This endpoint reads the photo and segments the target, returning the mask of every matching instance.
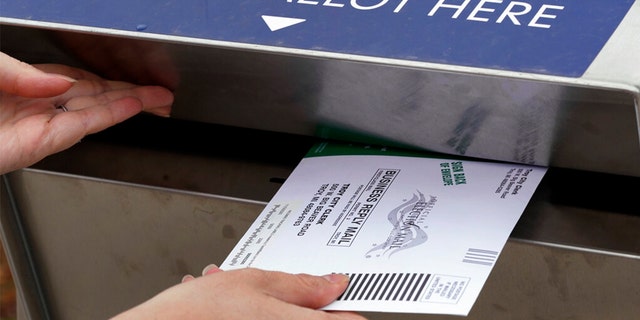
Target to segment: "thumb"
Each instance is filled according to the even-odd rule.
[[[269,284],[266,288],[271,295],[284,301],[297,305],[313,309],[317,309],[325,306],[337,299],[347,288],[349,281],[349,277],[341,274],[331,274],[323,276],[314,276],[306,274],[297,274],[295,275],[277,272],[273,272],[268,274],[268,280]]]
[[[26,63],[20,61],[1,52],[0,53],[0,91],[24,97],[35,98],[42,98],[55,96],[63,93],[70,89],[75,80],[62,75],[46,73]]]

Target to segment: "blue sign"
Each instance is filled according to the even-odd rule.
[[[580,77],[587,69],[629,10],[635,0],[342,0],[111,0],[107,1],[87,0],[0,0],[0,16],[4,17],[197,38],[397,59],[438,63],[572,77]]]

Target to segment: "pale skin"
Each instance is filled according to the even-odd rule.
[[[316,320],[364,320],[363,316],[350,312],[324,312],[317,309],[329,304],[345,290],[348,284],[348,277],[336,274],[321,277],[304,274],[292,274],[248,268],[221,272],[216,266],[210,265],[203,272],[203,277],[186,276],[181,284],[167,289],[152,299],[121,314],[112,320],[147,319],[211,319],[240,320],[252,319],[295,320],[303,319]]]
[[[123,121],[143,111],[161,116],[169,116],[173,99],[172,92],[160,86],[141,86],[124,82],[106,80],[86,71],[62,65],[47,64],[39,65],[28,65],[0,52],[0,174],[31,166],[49,155],[62,151],[74,145],[87,135],[98,132]],[[348,286],[348,277],[341,275],[318,276],[251,269],[224,271],[210,264],[199,277],[185,276],[180,283],[167,289],[145,302],[117,315],[112,319],[333,319],[365,319],[359,315],[351,312],[326,312],[319,309],[336,299]],[[63,104],[68,111],[61,109]]]
[[[86,135],[100,131],[127,119],[140,112],[144,111],[168,117],[173,99],[173,94],[167,89],[156,86],[139,86],[123,82],[107,81],[89,72],[61,65],[40,65],[36,67],[20,62],[0,52],[0,156],[0,173],[7,172],[32,165],[49,155],[66,149],[77,143]],[[69,113],[57,108],[61,105],[66,105]]]

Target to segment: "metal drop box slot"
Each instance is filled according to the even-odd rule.
[[[389,144],[465,156],[546,166],[551,168],[511,236],[469,319],[635,319],[640,312],[640,236],[640,217],[635,199],[640,186],[640,147],[638,113],[640,93],[640,2],[588,0],[577,13],[562,0],[540,13],[544,3],[532,0],[528,23],[535,11],[542,15],[530,29],[507,19],[513,45],[501,43],[499,13],[526,9],[525,2],[461,2],[432,1],[425,8],[400,0],[395,6],[354,1],[284,1],[266,6],[261,2],[168,2],[164,7],[142,0],[124,14],[125,0],[114,0],[109,8],[94,4],[18,2],[0,0],[0,50],[30,63],[62,63],[85,68],[108,78],[168,86],[177,96],[170,120],[143,115],[85,139],[73,148],[47,158],[30,168],[3,175],[1,183],[2,236],[19,290],[22,317],[26,319],[105,319],[146,299],[210,262],[221,262],[314,141],[328,139]],[[475,53],[456,54],[467,45],[452,39],[449,47],[437,47],[453,33],[458,35],[471,27],[481,31],[463,39],[477,47]],[[372,319],[447,319],[456,317],[425,315],[367,314]],[[573,20],[562,21],[563,13],[602,18],[580,25],[593,35],[587,38]],[[539,29],[549,29],[559,40],[535,43]],[[365,35],[358,32],[382,30],[374,21],[387,21],[390,34]],[[403,24],[412,27],[427,25],[434,31],[398,31]],[[600,14],[579,11],[590,6]],[[496,47],[482,46],[489,38]],[[84,16],[72,12],[101,12]],[[331,47],[342,42],[344,51]],[[402,11],[392,12],[403,2]]]

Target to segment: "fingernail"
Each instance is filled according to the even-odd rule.
[[[169,118],[171,115],[171,108],[170,106],[168,107],[161,107],[149,109],[146,111],[148,112],[161,117]]]
[[[347,275],[335,273],[333,274],[324,275],[323,278],[332,283],[342,283],[347,282],[349,281],[349,277]]]
[[[183,283],[194,279],[195,278],[191,275],[186,275],[181,279],[181,283]]]
[[[54,76],[58,78],[60,78],[72,83],[78,82],[77,81],[77,80],[68,76],[67,76],[60,74],[51,73],[48,75]]]
[[[202,274],[203,276],[221,271],[217,265],[213,264],[209,264],[203,269]]]

